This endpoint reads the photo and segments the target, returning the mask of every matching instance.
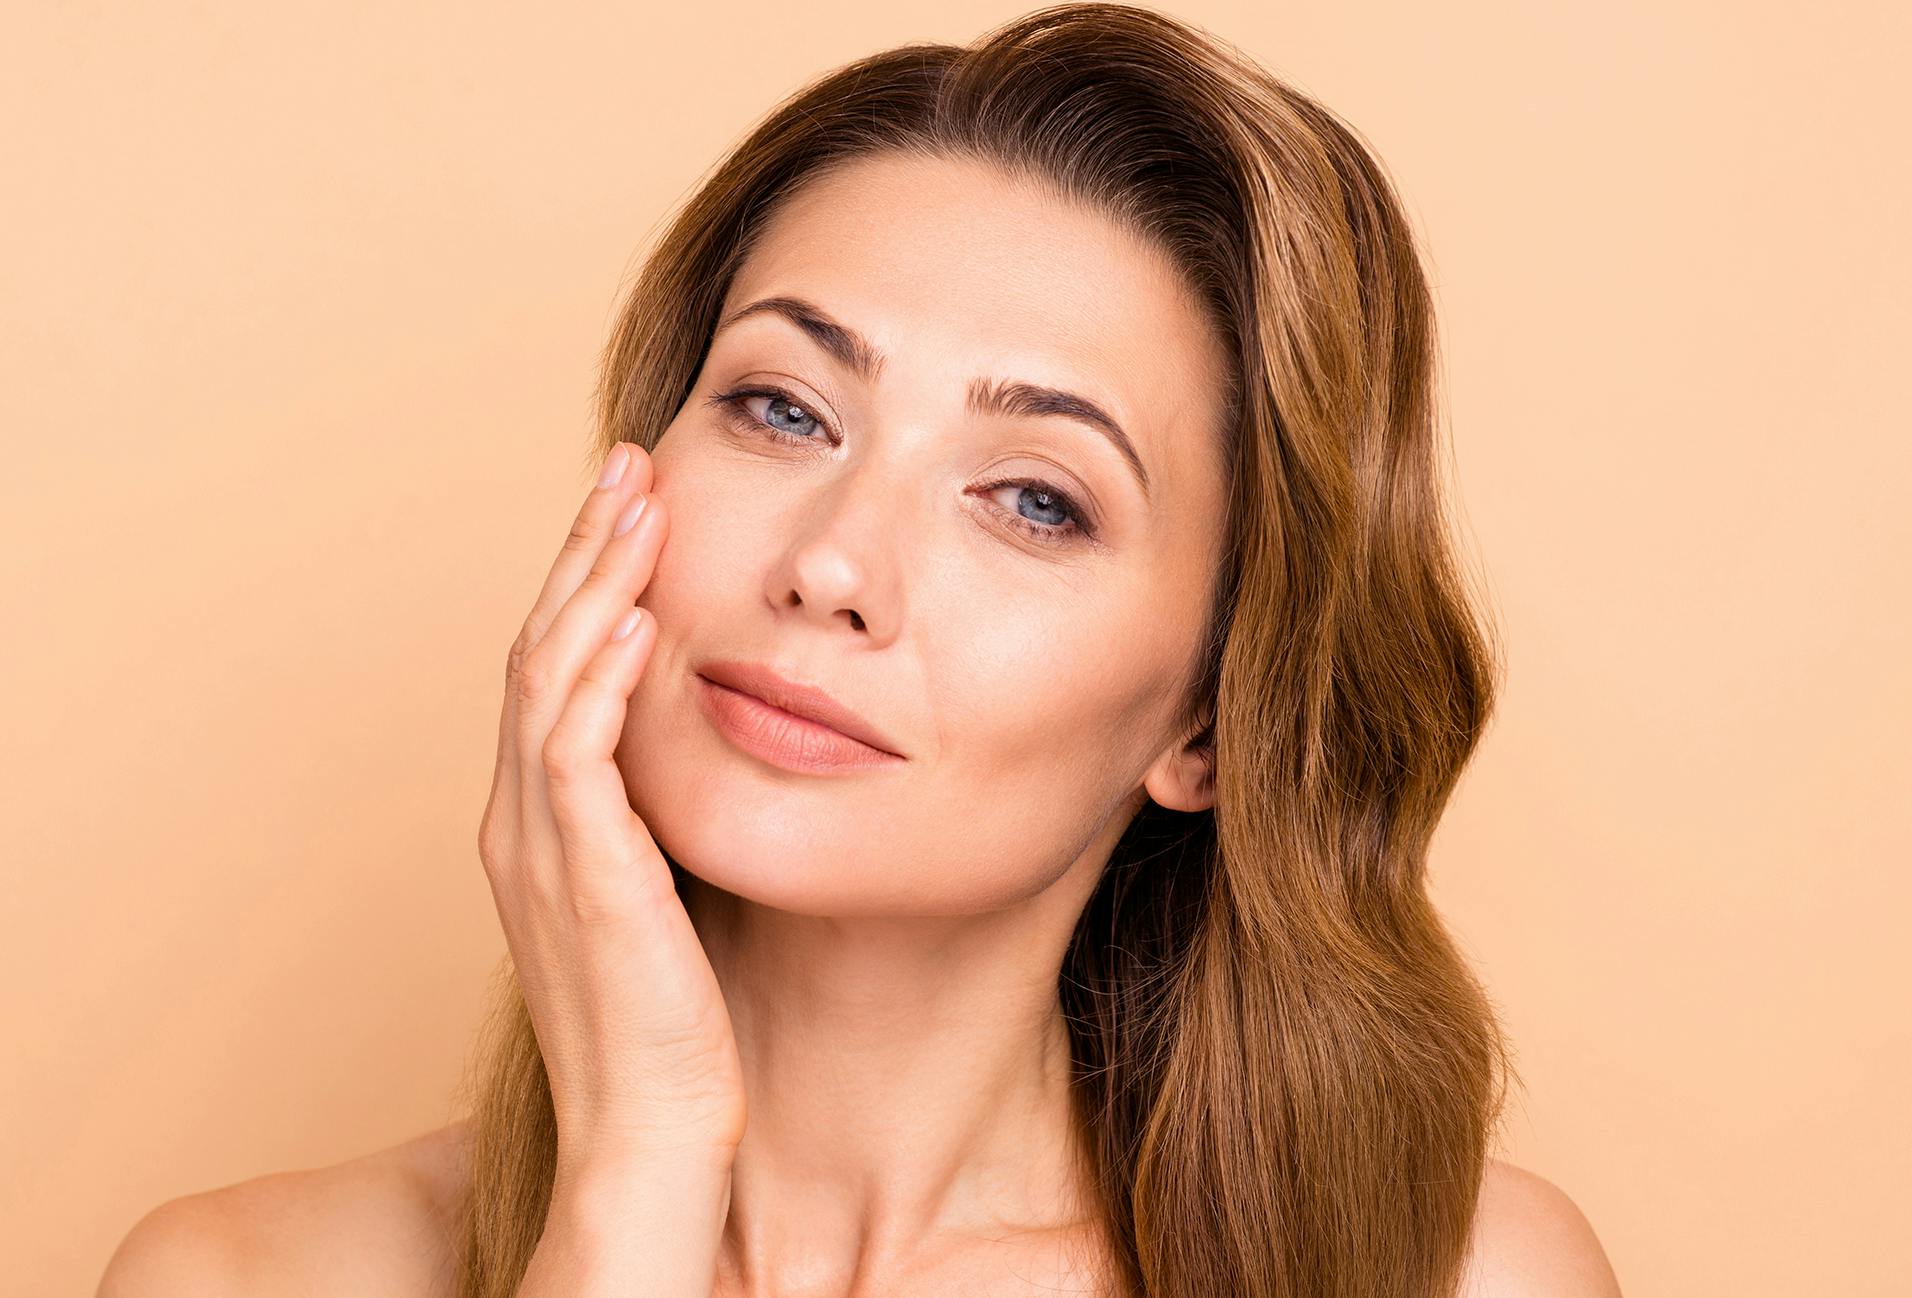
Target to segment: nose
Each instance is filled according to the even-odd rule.
[[[804,515],[804,524],[792,538],[782,560],[770,573],[768,595],[774,607],[788,608],[827,626],[845,625],[882,642],[894,635],[900,609],[898,574],[899,543],[911,505],[906,488],[872,461],[840,468],[830,482],[820,484]]]

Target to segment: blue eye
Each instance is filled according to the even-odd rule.
[[[752,424],[760,425],[792,440],[803,441],[819,440],[806,434],[793,432],[785,421],[795,421],[800,427],[805,420],[811,426],[827,430],[827,426],[787,393],[775,388],[740,388],[713,398]],[[766,418],[750,414],[744,402],[758,398],[767,399]]]
[[[1079,538],[1085,540],[1093,539],[1094,533],[1086,519],[1086,515],[1068,495],[1040,480],[1010,479],[988,484],[985,489],[992,492],[1006,488],[1018,488],[1021,499],[1036,498],[1046,502],[1038,507],[1046,512],[1060,511],[1068,526],[1029,520],[1018,512],[1004,516],[1006,522],[1038,541],[1051,544],[1064,544]]]
[[[744,432],[767,431],[773,439],[796,443],[813,442],[834,443],[826,424],[790,393],[774,386],[745,386],[709,396],[708,403],[722,410],[733,425]],[[991,509],[1008,525],[1041,544],[1064,545],[1079,541],[1093,542],[1097,536],[1089,515],[1069,494],[1041,479],[1013,478],[987,483],[983,490],[993,492],[1012,487],[1020,489],[1021,498],[1037,497],[1039,510],[1046,513],[1061,512],[1060,524],[1031,519],[993,504]],[[790,430],[791,424],[824,430],[824,438]],[[764,417],[751,412],[748,402],[766,400]]]

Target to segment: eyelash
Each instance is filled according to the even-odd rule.
[[[1068,513],[1072,521],[1068,527],[1038,524],[997,506],[992,506],[1010,525],[1040,544],[1062,546],[1078,541],[1093,542],[1098,538],[1088,514],[1070,494],[1040,479],[1009,478],[987,484],[981,489],[992,492],[1013,485],[1047,496]],[[730,419],[752,431],[764,432],[785,443],[809,443],[816,439],[800,437],[766,423],[749,412],[744,403],[755,396],[779,400],[803,410],[824,429],[827,435],[834,436],[833,430],[813,409],[787,391],[769,385],[751,385],[716,394],[708,399],[710,404],[723,410]]]

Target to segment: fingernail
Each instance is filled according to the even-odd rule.
[[[597,487],[601,490],[610,488],[620,481],[629,461],[629,454],[626,443],[620,441],[607,455]]]
[[[614,531],[614,536],[621,536],[633,527],[645,506],[646,498],[643,493],[639,493],[628,503],[618,518]]]

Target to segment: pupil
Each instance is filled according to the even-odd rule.
[[[773,404],[781,407],[788,417],[797,421],[807,418],[803,408],[784,398],[775,398]]]

